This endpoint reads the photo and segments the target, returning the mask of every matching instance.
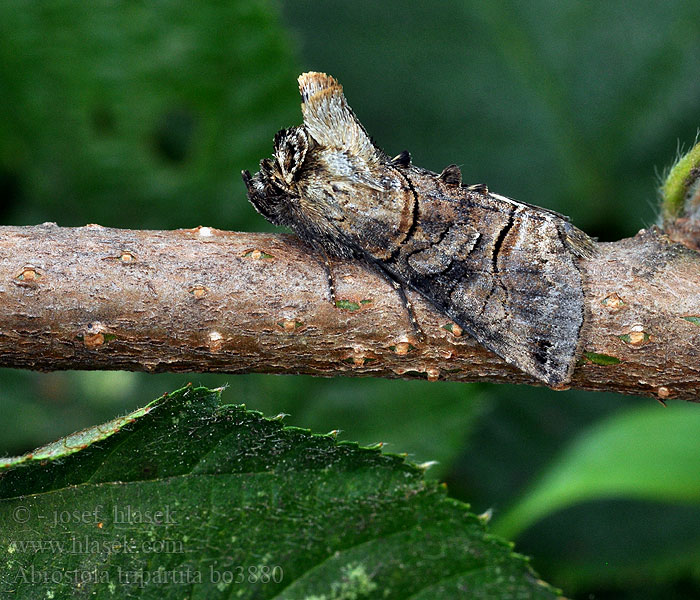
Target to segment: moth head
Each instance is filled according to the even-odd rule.
[[[247,172],[242,173],[250,201],[265,218],[277,225],[289,226],[302,237],[328,237],[344,217],[338,198],[339,193],[345,198],[372,193],[384,193],[379,166],[385,156],[376,148],[348,105],[339,83],[330,76],[320,73],[305,73],[299,77],[299,87],[302,99],[303,125],[279,131],[275,137],[273,158],[261,161],[259,172],[252,176]]]
[[[260,171],[253,176],[247,171],[243,171],[243,178],[248,190],[248,198],[259,213],[274,224],[283,225],[288,225],[290,204],[299,196],[298,183],[304,163],[312,141],[303,126],[278,131],[274,139],[274,153],[272,159],[263,159],[260,163]]]

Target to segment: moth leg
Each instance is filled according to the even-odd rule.
[[[400,299],[402,304],[406,311],[410,321],[413,331],[419,342],[424,342],[426,335],[421,328],[416,318],[412,303],[407,297],[404,286],[393,277],[390,273],[385,270],[382,265],[375,262],[373,265],[375,271],[384,277],[392,286],[396,291]]]
[[[331,267],[330,260],[328,256],[324,250],[322,253],[322,258],[321,262],[323,266],[327,281],[330,302],[331,302],[334,306],[336,302],[335,283]]]
[[[390,282],[396,291],[408,315],[413,330],[419,341],[422,342],[425,340],[426,336],[419,324],[416,318],[412,303],[407,296],[403,286],[385,273],[383,273],[384,275]]]

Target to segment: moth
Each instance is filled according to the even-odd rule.
[[[412,165],[410,154],[405,151],[392,159],[375,145],[347,103],[340,83],[324,73],[308,72],[298,77],[304,124],[276,133],[273,159],[262,159],[258,173],[242,172],[249,199],[258,212],[274,224],[291,228],[301,239],[331,256],[358,259],[382,273],[403,290],[404,286],[417,291],[439,311],[458,324],[477,341],[514,366],[550,386],[561,386],[570,380],[576,363],[580,331],[584,321],[584,294],[578,259],[592,254],[595,243],[560,214],[491,193],[485,185],[463,185],[460,169],[454,164],[437,173]]]

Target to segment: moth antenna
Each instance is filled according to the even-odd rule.
[[[396,166],[406,167],[410,166],[411,162],[411,155],[408,150],[404,150],[399,154],[391,159],[391,163]]]
[[[310,72],[301,75],[298,80],[300,93],[302,98],[302,112],[306,129],[312,138],[321,146],[350,152],[369,161],[378,157],[378,152],[364,128],[357,119],[345,99],[342,87],[334,78],[324,73]]]
[[[451,164],[444,169],[439,176],[442,181],[447,184],[457,185],[461,185],[462,177],[460,168],[455,164]]]
[[[478,184],[475,184],[467,186],[467,190],[483,194],[489,194],[489,190],[487,185],[482,183]]]

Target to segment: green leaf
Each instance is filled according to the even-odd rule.
[[[437,461],[425,474],[431,478],[443,478],[448,475],[453,464],[463,450],[464,442],[475,422],[491,400],[479,391],[479,386],[450,382],[405,381],[397,380],[336,378],[329,380],[306,378],[301,382],[294,380],[298,387],[291,387],[278,378],[257,376],[254,383],[257,393],[248,400],[260,404],[266,398],[275,398],[267,406],[267,410],[283,410],[291,415],[288,419],[296,424],[307,425],[318,431],[327,431],[340,426],[344,438],[358,441],[363,444],[382,442],[386,450],[393,452],[406,452],[411,460],[419,463]]]
[[[220,391],[188,387],[108,424],[75,434],[26,456],[3,461],[0,465],[0,591],[15,598],[35,598],[37,581],[51,597],[71,597],[77,588],[89,597],[191,598],[193,592],[205,598],[405,598],[414,594],[422,598],[453,598],[469,590],[470,597],[502,597],[555,598],[556,591],[537,579],[522,556],[513,553],[508,544],[488,533],[484,521],[467,511],[467,506],[446,497],[444,486],[424,480],[422,470],[394,456],[283,425],[281,417],[269,419],[242,406],[220,405]]]
[[[493,529],[502,536],[514,537],[545,516],[575,504],[598,499],[624,498],[651,501],[700,504],[700,456],[697,443],[697,433],[700,429],[700,413],[694,405],[675,405],[667,410],[654,406],[634,409],[615,415],[581,435],[548,469],[537,484],[510,510],[495,522]]]

